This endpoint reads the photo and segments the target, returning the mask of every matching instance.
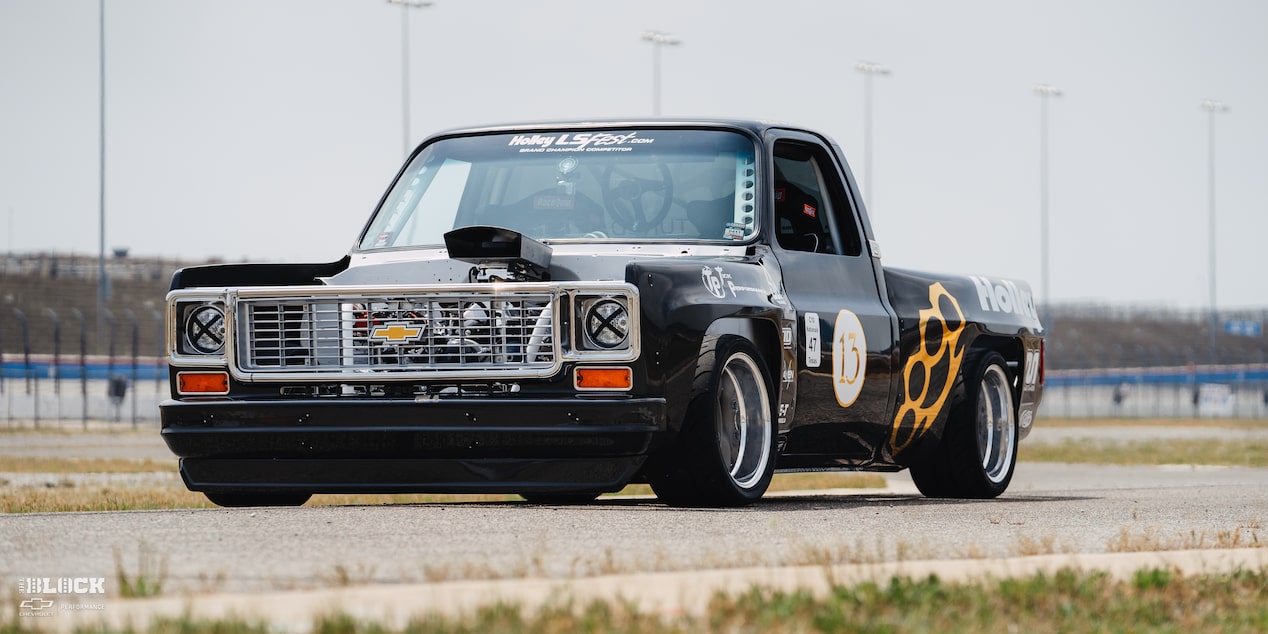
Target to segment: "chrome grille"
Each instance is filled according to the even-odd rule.
[[[292,297],[239,297],[236,301],[234,363],[240,372],[260,378],[284,375],[340,375],[370,373],[414,373],[429,376],[546,376],[558,368],[555,293],[496,291],[484,293],[435,292],[394,295],[327,294]]]

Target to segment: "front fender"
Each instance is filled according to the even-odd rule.
[[[664,386],[670,427],[678,430],[690,399],[702,342],[707,335],[736,334],[750,340],[762,353],[770,374],[775,380],[780,403],[792,403],[795,385],[781,381],[785,368],[792,369],[795,364],[794,352],[781,333],[795,325],[795,314],[785,298],[777,267],[761,256],[730,259],[676,259],[632,262],[627,266],[627,280],[639,288],[642,311],[642,343],[649,376]]]

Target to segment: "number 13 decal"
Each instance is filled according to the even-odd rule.
[[[833,364],[833,386],[837,401],[843,407],[848,407],[856,401],[861,391],[865,378],[867,355],[866,337],[860,321],[854,313],[848,310],[842,310],[838,313],[833,332],[832,360]]]

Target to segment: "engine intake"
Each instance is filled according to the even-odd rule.
[[[472,282],[488,281],[496,277],[498,272],[504,272],[508,281],[548,281],[552,251],[550,247],[532,238],[511,229],[491,226],[469,226],[444,233],[445,244],[451,259],[469,262],[477,266],[472,272]]]

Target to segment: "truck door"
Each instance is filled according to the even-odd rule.
[[[893,408],[896,319],[880,286],[879,264],[864,245],[862,226],[846,176],[821,140],[809,135],[784,132],[774,139],[768,180],[774,213],[766,226],[775,238],[771,240],[781,266],[785,291],[798,316],[797,395],[783,466],[811,465],[826,462],[855,463],[867,461],[886,440]],[[792,380],[786,370],[781,380]]]

